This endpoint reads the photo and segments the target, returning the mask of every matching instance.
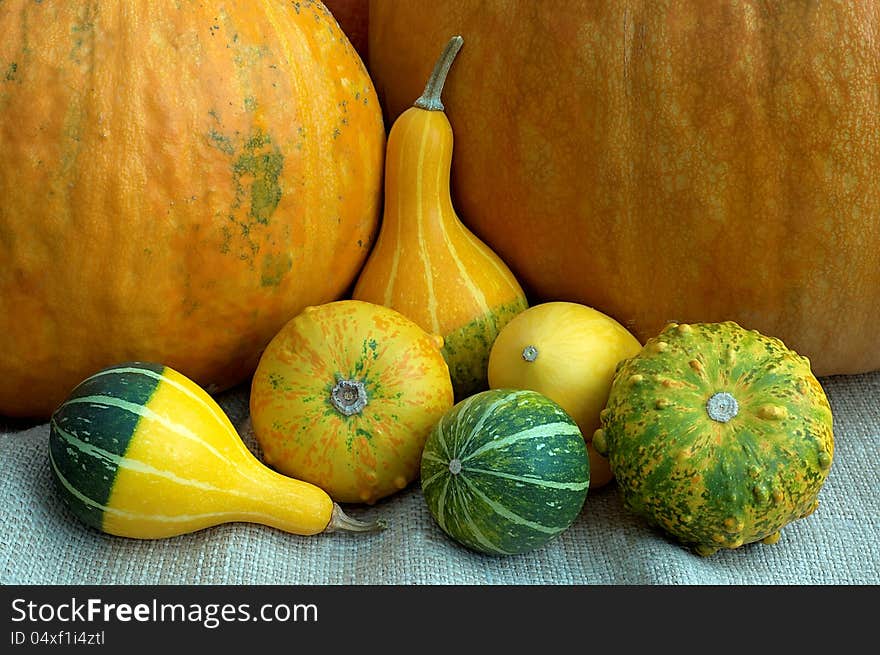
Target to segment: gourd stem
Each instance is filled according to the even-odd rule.
[[[716,422],[727,423],[738,415],[739,407],[737,402],[734,396],[727,392],[718,392],[709,398],[706,405],[706,411],[710,418]]]
[[[324,532],[344,531],[351,532],[369,532],[381,530],[386,527],[385,522],[380,520],[369,522],[364,522],[353,518],[346,515],[338,504],[334,503],[329,523]]]
[[[352,380],[340,379],[333,388],[330,395],[330,401],[337,411],[346,416],[350,416],[360,413],[367,404],[368,400],[364,383],[359,380]]]
[[[444,106],[441,100],[441,96],[450,67],[463,44],[463,38],[457,34],[450,39],[437,61],[424,89],[423,93],[413,105],[419,108],[431,111],[444,111]]]

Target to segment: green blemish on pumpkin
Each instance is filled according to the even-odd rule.
[[[231,139],[220,133],[215,130],[211,129],[208,134],[208,137],[214,146],[226,154],[233,155],[235,151]],[[215,117],[216,119],[216,114],[210,112]]]
[[[257,108],[258,104],[256,98],[253,96],[246,96],[244,99],[244,107],[246,111],[253,111]]]
[[[284,277],[292,269],[292,257],[288,254],[268,254],[263,260],[261,279],[261,285],[265,287],[270,286],[278,286]]]
[[[237,55],[233,58],[233,62],[240,68],[249,68],[254,66],[259,63],[262,58],[269,54],[269,49],[265,46],[246,46],[236,43]]]
[[[94,51],[93,47],[95,35],[94,30],[95,22],[95,18],[99,10],[97,2],[84,6],[78,18],[78,22],[71,27],[71,33],[74,37],[73,44],[69,54],[69,59],[77,64],[82,64],[85,60],[90,59]]]
[[[494,308],[485,316],[479,317],[449,334],[444,336],[444,344],[442,353],[450,370],[456,401],[488,388],[488,361],[491,348],[498,333],[512,318],[527,308],[526,298],[519,298],[511,302]]]
[[[230,245],[232,237],[231,231],[228,226],[223,225],[220,229],[222,237],[222,242],[220,247],[220,251],[223,255],[229,253],[230,249]]]
[[[15,62],[11,62],[5,73],[5,81],[15,81],[15,77],[18,69],[18,64]]]
[[[220,227],[222,239],[220,249],[221,253],[232,253],[236,233],[240,244],[236,251],[239,259],[253,263],[260,248],[260,235],[253,232],[257,227],[268,225],[283,195],[280,180],[284,165],[284,156],[268,134],[259,129],[250,135],[236,148],[236,140],[212,128],[207,133],[208,143],[230,157],[240,153],[231,163],[234,197],[227,220],[238,227],[234,231],[229,224]],[[292,266],[290,259],[268,258],[263,264],[263,286],[277,285]],[[219,122],[217,114],[213,110],[209,114]],[[247,206],[247,213],[242,217],[241,210]]]
[[[247,178],[251,178],[250,193],[250,207],[248,215],[252,220],[265,225],[279,204],[282,194],[279,180],[284,164],[284,157],[276,146],[269,152],[259,152],[265,147],[271,145],[271,139],[259,131],[245,143],[244,151],[233,164],[233,174],[238,191],[236,200],[238,204],[242,199],[242,181]]]

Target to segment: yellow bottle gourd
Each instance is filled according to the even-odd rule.
[[[251,453],[224,412],[208,393],[187,377],[166,366],[149,363],[131,362],[107,368],[82,381],[53,413],[50,422],[49,461],[54,480],[64,502],[81,521],[108,534],[139,539],[158,539],[192,532],[223,523],[242,521],[267,525],[293,534],[308,535],[337,530],[366,531],[377,529],[382,524],[361,522],[346,516],[325,491],[312,484],[284,476],[265,466]]]
[[[444,338],[443,356],[447,360],[457,400],[487,387],[487,367],[490,348],[498,332],[508,321],[528,306],[526,296],[511,270],[494,251],[467,228],[456,213],[450,193],[450,177],[453,147],[453,130],[440,98],[449,68],[463,43],[461,36],[452,37],[439,59],[421,97],[395,121],[389,134],[386,151],[384,211],[378,239],[354,287],[353,298],[393,307],[428,331]]]

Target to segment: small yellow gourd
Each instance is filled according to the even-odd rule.
[[[512,272],[496,253],[465,226],[454,209],[450,193],[450,177],[454,133],[441,101],[441,94],[448,71],[463,42],[459,35],[450,40],[438,61],[421,97],[392,126],[386,147],[384,213],[377,241],[354,287],[353,298],[387,306],[397,310],[429,332],[444,337],[443,355],[449,366],[456,398],[462,398],[487,387],[487,367],[489,351],[498,332],[510,319],[528,306],[525,294]]]
[[[622,360],[635,355],[641,350],[641,344],[628,330],[610,316],[582,304],[558,301],[534,305],[517,316],[502,329],[491,349],[488,370],[489,383],[492,388],[508,388],[529,389],[542,393],[557,402],[577,423],[586,441],[590,460],[590,488],[602,487],[613,478],[607,459],[596,452],[591,442],[594,432],[600,425],[600,413],[606,404],[617,364]]]
[[[264,524],[293,534],[308,535],[336,530],[369,531],[382,526],[348,518],[321,487],[277,473],[264,465],[249,450],[228,418],[210,395],[191,380],[168,366],[141,362],[131,362],[107,368],[83,380],[54,412],[50,420],[49,465],[62,499],[81,521],[108,534],[141,539],[157,539],[188,533],[223,523],[240,521]]]

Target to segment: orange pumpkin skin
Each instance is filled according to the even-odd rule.
[[[359,300],[344,300],[306,309],[281,329],[262,355],[251,385],[250,410],[253,430],[267,464],[289,476],[310,482],[326,491],[337,502],[372,503],[404,488],[418,476],[422,448],[433,425],[453,406],[453,390],[448,368],[441,352],[442,338],[427,332],[395,310]]]
[[[260,352],[280,327],[303,307],[342,297],[365,260],[378,226],[385,134],[375,91],[360,59],[325,7],[317,2],[223,3],[53,3],[8,0],[0,16],[0,240],[0,415],[47,416],[79,379],[108,364],[135,359],[165,362],[212,392],[230,387],[253,373]]]
[[[880,184],[880,95],[880,14],[875,3],[720,2],[702,3],[680,0],[637,4],[615,1],[574,0],[564,3],[445,0],[428,3],[388,3],[378,0],[370,6],[370,70],[389,120],[405,110],[429,70],[431,56],[451,34],[462,34],[466,41],[443,96],[455,131],[454,200],[471,228],[508,263],[534,302],[562,299],[586,304],[616,318],[644,342],[670,321],[734,321],[778,337],[811,360],[815,374],[856,373],[880,368]]]

